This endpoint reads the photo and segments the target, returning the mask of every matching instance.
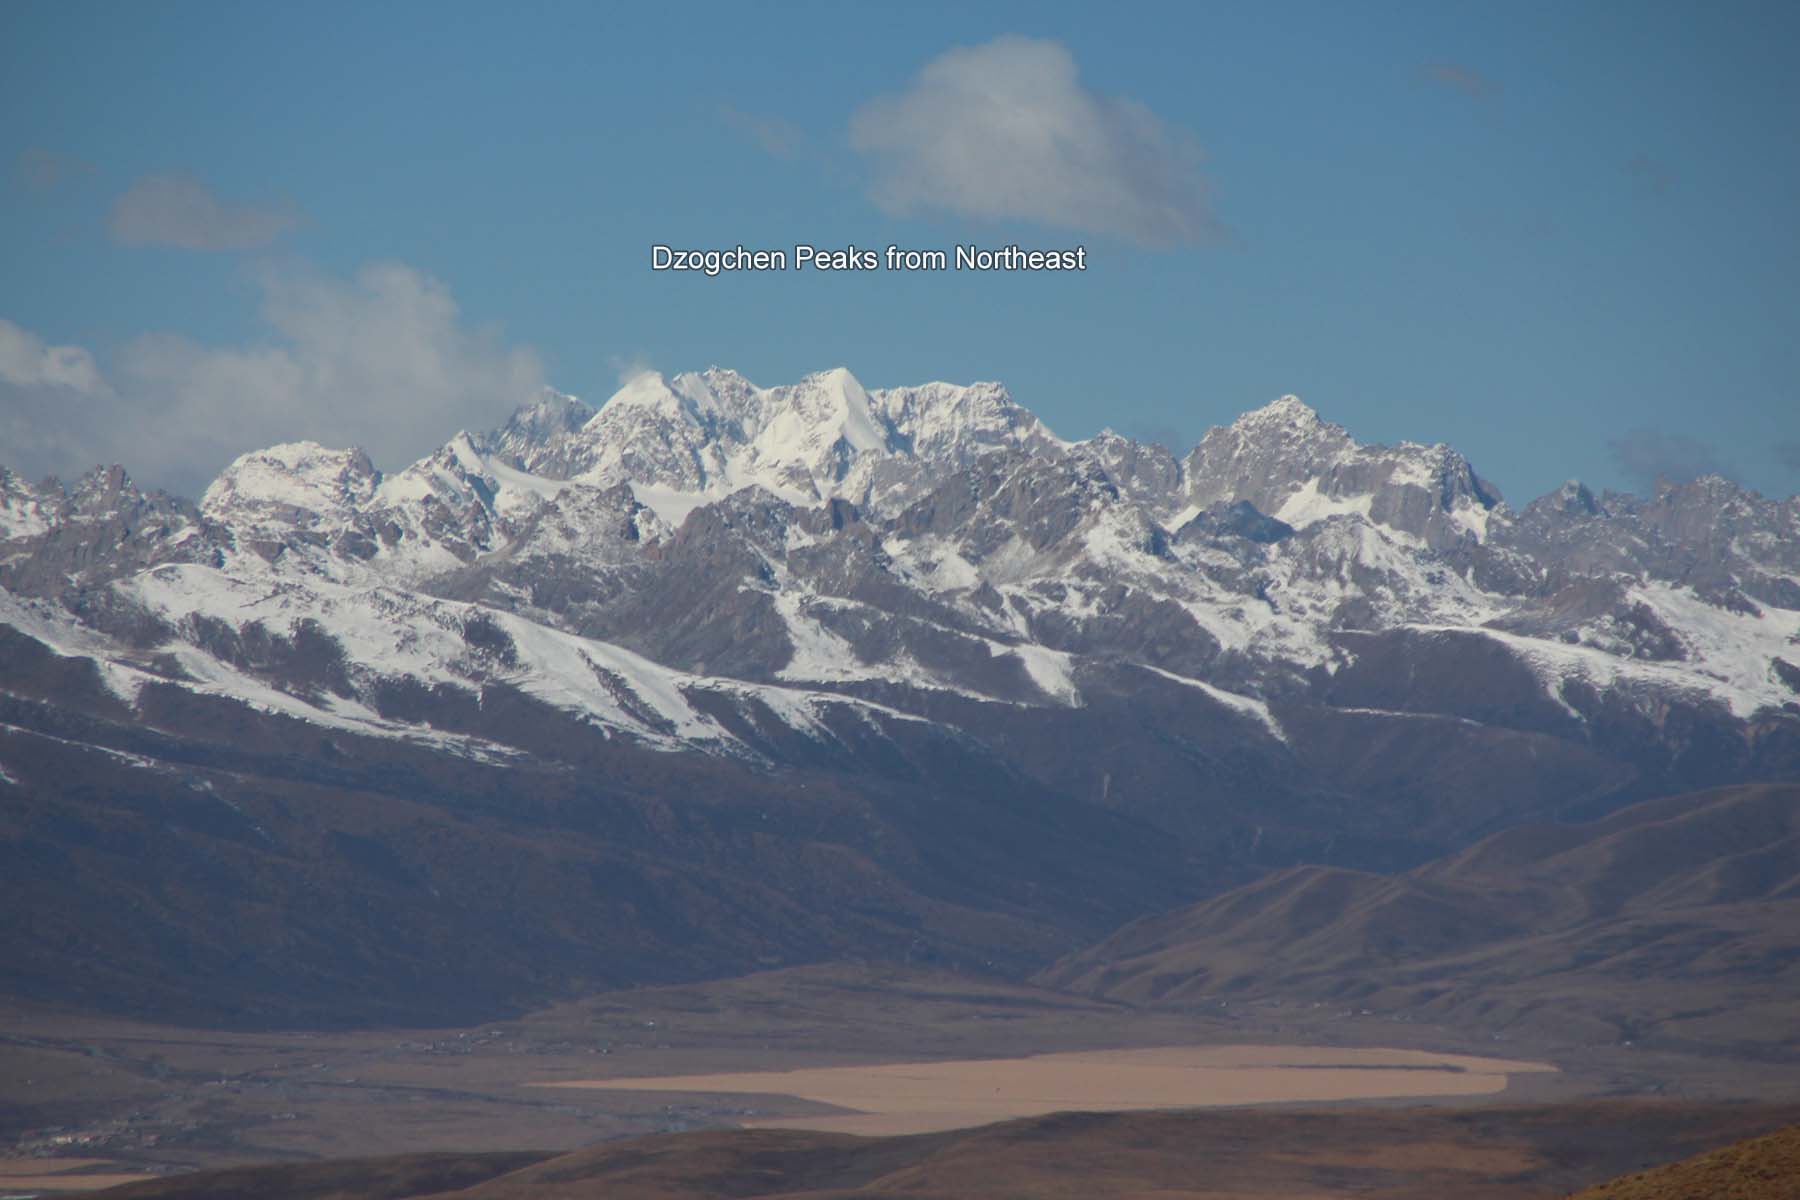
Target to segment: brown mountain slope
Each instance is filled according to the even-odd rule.
[[[468,1165],[462,1179],[438,1188],[424,1182],[418,1159],[296,1164],[200,1174],[130,1185],[104,1193],[108,1200],[164,1200],[246,1194],[288,1200],[450,1200],[717,1200],[724,1197],[811,1200],[905,1196],[918,1200],[1011,1197],[1021,1200],[1086,1200],[1097,1195],[1190,1198],[1373,1195],[1389,1200],[1520,1200],[1555,1195],[1631,1168],[1761,1132],[1794,1119],[1795,1106],[1588,1103],[1524,1107],[1056,1114],[949,1133],[880,1139],[787,1130],[709,1131],[615,1141],[495,1174],[491,1157]]]
[[[1800,1125],[1734,1144],[1695,1157],[1600,1184],[1577,1193],[1571,1200],[1687,1200],[1704,1196],[1710,1200],[1800,1200]]]
[[[1644,802],[1587,825],[1521,827],[1491,837],[1462,852],[1395,877],[1321,867],[1292,868],[1193,906],[1138,921],[1040,974],[1038,982],[1133,1003],[1188,1006],[1246,1001],[1319,1003],[1575,1043],[1652,1042],[1671,1048],[1800,1056],[1800,785],[1771,784],[1729,788]]]
[[[438,1153],[212,1170],[112,1188],[88,1194],[115,1197],[154,1197],[160,1200],[310,1200],[399,1200],[412,1197],[451,1194],[476,1184],[526,1168],[553,1155],[543,1151],[510,1151],[479,1153]]]

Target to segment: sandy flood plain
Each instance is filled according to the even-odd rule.
[[[1018,1058],[904,1063],[762,1072],[628,1078],[548,1083],[533,1086],[674,1093],[790,1096],[847,1110],[841,1114],[744,1121],[746,1127],[790,1128],[875,1135],[933,1132],[1058,1111],[1119,1111],[1295,1102],[1484,1096],[1502,1092],[1511,1075],[1555,1071],[1550,1064],[1399,1049],[1236,1045],[1068,1052]]]
[[[96,1169],[113,1165],[106,1160],[92,1159],[0,1158],[0,1197],[17,1193],[53,1193],[61,1191],[81,1191],[106,1188],[153,1178],[146,1174],[117,1171],[109,1172]]]

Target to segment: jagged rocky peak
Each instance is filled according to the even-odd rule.
[[[163,561],[213,561],[216,546],[193,503],[162,491],[140,489],[121,466],[98,466],[67,487],[53,477],[34,487],[7,472],[0,470],[0,543],[12,543],[0,558],[0,593],[45,596],[104,583]]]
[[[988,382],[963,385],[935,382],[917,386],[869,391],[849,370],[840,367],[808,375],[795,384],[761,389],[737,373],[717,368],[668,380],[653,375],[636,379],[601,409],[641,407],[684,417],[722,439],[754,445],[762,456],[783,457],[785,452],[842,442],[853,451],[912,456],[962,464],[987,449],[1022,443],[1055,443],[1053,435],[1000,384]]]
[[[60,489],[40,488],[4,466],[0,466],[0,541],[39,535],[48,530],[56,518],[56,505],[51,498],[60,499]]]
[[[685,373],[677,378],[695,380],[704,385],[722,408],[729,412],[740,413],[748,411],[755,406],[757,394],[762,390],[736,370],[713,365],[698,373]]]
[[[402,471],[383,479],[372,499],[375,507],[386,508],[421,503],[441,503],[455,508],[475,504],[492,509],[502,489],[493,467],[475,439],[465,431],[459,431],[443,447]]]
[[[1680,484],[1661,482],[1653,499],[1636,506],[1636,521],[1670,542],[1697,548],[1705,558],[1721,560],[1743,557],[1790,572],[1800,570],[1800,496],[1774,501],[1714,473]]]
[[[544,473],[534,467],[556,459],[574,435],[594,417],[596,410],[576,397],[545,386],[538,397],[519,406],[505,424],[480,439],[481,448],[501,461],[518,469]]]
[[[117,464],[95,467],[81,477],[69,488],[67,493],[72,512],[79,515],[103,514],[114,510],[119,500],[126,498],[134,499],[141,495],[125,469]]]
[[[313,524],[343,524],[351,519],[374,498],[383,476],[361,448],[331,449],[311,441],[297,441],[247,453],[234,460],[204,492],[199,508],[210,519],[242,526]]]
[[[35,485],[10,470],[0,466],[0,541],[39,536],[61,525],[72,523],[88,524],[118,520],[133,522],[142,517],[162,515],[183,520],[198,516],[191,503],[159,490],[140,490],[123,467],[116,465],[96,467],[67,487],[53,476]]]
[[[1357,443],[1343,427],[1326,421],[1296,396],[1288,395],[1208,432],[1184,463],[1188,504],[1200,511],[1223,501],[1246,500],[1261,512],[1298,529],[1334,517],[1356,516],[1424,540],[1433,549],[1444,549],[1466,538],[1485,540],[1490,515],[1500,507],[1499,491],[1478,476],[1461,455],[1448,446],[1405,442],[1392,446]]]
[[[92,469],[58,496],[60,489],[52,486],[48,498],[55,520],[78,524],[112,524],[124,536],[167,534],[197,518],[199,514],[191,502],[158,489],[147,491],[138,487],[123,467],[111,465]]]
[[[1314,409],[1295,394],[1285,394],[1261,407],[1242,414],[1233,424],[1232,428],[1265,435],[1271,433],[1291,439],[1307,440],[1322,437],[1335,441],[1347,440],[1348,436],[1343,427],[1324,421]]]
[[[1659,475],[1654,490],[1657,499],[1692,498],[1716,505],[1742,503],[1750,493],[1731,480],[1715,472],[1701,475],[1686,481]]]
[[[870,392],[844,367],[812,374],[791,385],[762,389],[735,372],[715,368],[671,378],[650,372],[632,379],[556,454],[521,459],[527,469],[587,483],[630,482],[676,526],[699,498],[712,500],[749,485],[759,485],[795,504],[813,504],[835,496],[893,511],[924,491],[935,478],[994,450],[1017,446],[1058,451],[1062,444],[998,384],[953,385],[941,383]]]
[[[723,471],[725,450],[742,439],[735,429],[724,427],[710,393],[703,387],[685,386],[678,390],[660,373],[644,372],[626,382],[578,433],[578,443],[569,456],[570,476],[599,484],[626,480],[688,492],[704,491]],[[689,386],[696,377],[678,377],[677,382]]]
[[[1242,415],[1230,425],[1210,429],[1184,462],[1190,503],[1202,509],[1220,501],[1246,499],[1264,513],[1273,513],[1309,481],[1317,479],[1357,449],[1357,444],[1342,427],[1324,422],[1314,410],[1292,395],[1286,395],[1265,406]]]
[[[1183,473],[1181,462],[1171,450],[1157,442],[1141,442],[1106,428],[1092,438],[1073,447],[1071,452],[1094,461],[1121,492],[1159,512],[1178,507],[1182,493]]]
[[[1043,456],[1022,447],[984,457],[971,466],[947,474],[934,488],[917,499],[896,518],[903,537],[935,536],[953,539],[970,562],[980,562],[1013,543],[1037,553],[1050,549],[1120,504],[1120,491],[1093,457],[1080,455]]]
[[[520,406],[504,425],[476,439],[478,447],[497,461],[516,470],[554,480],[566,480],[593,466],[596,436],[588,430],[598,418],[598,410],[577,398],[546,387],[537,398]]]
[[[500,432],[509,432],[541,442],[558,435],[575,432],[595,416],[595,410],[577,397],[545,386],[537,398],[520,405]]]
[[[673,391],[666,377],[659,372],[645,371],[624,380],[616,391],[609,396],[580,431],[583,442],[592,443],[603,440],[605,432],[617,428],[629,429],[640,423],[657,419],[678,420],[684,416],[680,399]]]
[[[1529,512],[1553,512],[1574,517],[1585,517],[1601,515],[1604,510],[1592,491],[1579,480],[1572,479],[1567,481],[1556,490],[1532,502],[1528,507]]]

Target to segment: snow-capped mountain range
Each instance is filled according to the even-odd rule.
[[[994,383],[868,391],[841,368],[770,390],[718,369],[699,374],[638,376],[598,410],[551,392],[488,434],[457,433],[436,454],[386,476],[360,451],[293,442],[242,455],[191,506],[136,490],[116,467],[64,488],[0,475],[0,619],[62,653],[93,656],[127,703],[144,679],[165,678],[313,720],[425,737],[428,730],[381,718],[371,691],[396,677],[463,688],[502,679],[611,731],[668,747],[747,748],[683,699],[695,693],[753,697],[801,731],[825,708],[904,713],[909,694],[943,691],[990,704],[1081,707],[1091,676],[1127,666],[1186,683],[1281,736],[1280,708],[1303,700],[1357,656],[1345,633],[1468,633],[1529,669],[1548,703],[1579,721],[1589,697],[1614,694],[1642,707],[1677,700],[1749,720],[1793,706],[1800,670],[1800,504],[1769,501],[1713,477],[1644,500],[1568,486],[1516,513],[1448,446],[1365,446],[1290,395],[1211,432],[1185,458],[1112,434],[1065,443]],[[228,650],[246,635],[289,641],[302,626],[339,649],[343,678],[329,687],[297,684]]]
[[[1200,898],[1286,863],[1403,870],[1531,818],[1596,815],[1643,797],[1739,780],[1800,777],[1800,499],[1773,501],[1709,477],[1637,498],[1568,485],[1515,511],[1450,447],[1364,445],[1290,395],[1212,431],[1185,457],[1111,433],[1064,442],[996,384],[867,390],[842,369],[772,389],[717,371],[636,378],[598,410],[555,392],[391,475],[359,451],[298,442],[244,453],[194,503],[138,488],[115,466],[66,485],[0,476],[0,862],[31,903],[0,946],[35,996],[155,996],[144,1011],[263,1014],[242,1020],[393,1019],[492,1010],[581,988],[868,952],[1034,968],[1135,916]],[[121,979],[96,993],[97,961]]]

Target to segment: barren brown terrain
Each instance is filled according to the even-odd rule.
[[[472,1187],[524,1197],[559,1171],[604,1195],[706,1196],[766,1161],[771,1194],[834,1194],[865,1186],[944,1196],[977,1179],[1020,1195],[1054,1195],[1080,1172],[1037,1176],[1010,1147],[1041,1143],[1067,1110],[1132,1110],[1095,1121],[1091,1152],[1112,1163],[1115,1137],[1131,1150],[1107,1189],[1192,1195],[1199,1130],[1235,1129],[1244,1141],[1241,1186],[1208,1165],[1204,1181],[1222,1195],[1441,1195],[1452,1181],[1467,1195],[1547,1196],[1605,1179],[1772,1128],[1786,1109],[1709,1107],[1718,1101],[1795,1104],[1791,946],[1794,789],[1742,788],[1708,798],[1649,802],[1590,826],[1513,830],[1411,875],[1386,879],[1304,867],[1131,927],[1028,984],[961,969],[846,963],[776,970],[710,982],[608,991],[475,1027],[294,1032],[205,1030],[65,1012],[15,1001],[0,1017],[0,1156],[12,1161],[10,1189],[51,1193],[113,1180],[275,1164],[304,1179],[339,1179],[322,1195],[401,1196]],[[1279,1111],[1231,1115],[1252,1125],[1159,1125],[1161,1110],[1235,1104],[1279,1110],[1332,1100],[1378,1123],[1337,1145],[1295,1137]],[[1543,1134],[1481,1135],[1496,1106],[1541,1105]],[[1663,1098],[1672,1126],[1618,1121],[1595,1099]],[[287,1176],[259,1176],[253,1194],[280,1195]],[[636,1160],[663,1191],[633,1192]],[[820,1157],[847,1164],[841,1177],[805,1166]],[[899,1135],[878,1143],[830,1139],[869,1133]],[[1738,936],[1737,914],[1764,936]]]
[[[1458,1030],[1340,1006],[1230,1004],[1205,1012],[1156,1010],[927,968],[840,965],[775,971],[711,983],[604,993],[511,1020],[464,1029],[267,1033],[211,1032],[15,1009],[0,1019],[5,1155],[55,1171],[70,1158],[105,1160],[86,1169],[163,1175],[264,1163],[313,1170],[305,1164],[396,1155],[570,1152],[652,1134],[731,1131],[746,1124],[844,1119],[844,1108],[793,1095],[645,1091],[644,1078],[878,1067],[895,1064],[1204,1047],[1215,1063],[1244,1063],[1276,1046],[1294,1063],[1343,1067],[1371,1048],[1419,1054],[1413,1065],[1458,1062],[1454,1054],[1549,1062],[1558,1070],[1510,1075],[1499,1093],[1410,1101],[1394,1130],[1443,1110],[1477,1122],[1492,1105],[1557,1103],[1601,1096],[1796,1102],[1790,1064],[1687,1056],[1608,1044],[1575,1049],[1486,1039]],[[1355,1074],[1470,1084],[1494,1077],[1388,1069]],[[534,1086],[593,1080],[627,1084],[628,1090]],[[1736,1125],[1691,1147],[1703,1149],[1756,1130]],[[1622,1161],[1613,1174],[1668,1158]],[[1392,1100],[1348,1101],[1358,1112]],[[1633,1145],[1661,1150],[1653,1132]]]
[[[1747,1061],[1800,1060],[1800,953],[1800,785],[1781,783],[1737,786],[1646,801],[1590,823],[1520,825],[1399,876],[1314,865],[1280,871],[1197,904],[1137,921],[1039,974],[1039,983],[1145,1006],[1192,1009],[1253,1003],[1341,1006],[1477,1031],[1483,1028],[1577,1053],[1594,1046],[1674,1051]]]
[[[11,1195],[23,1192],[34,1192],[47,1194],[109,1187],[151,1178],[141,1173],[108,1171],[109,1164],[106,1160],[77,1158],[40,1159],[23,1158],[19,1159],[0,1159],[0,1195]]]
[[[1097,1196],[1166,1200],[1314,1200],[1351,1194],[1393,1200],[1548,1200],[1599,1180],[1778,1126],[1800,1115],[1800,1106],[1732,1106],[1641,1103],[1592,1103],[1524,1107],[1286,1110],[1055,1114],[955,1132],[881,1138],[792,1130],[712,1131],[632,1139],[512,1166],[490,1156],[391,1159],[228,1171],[135,1185],[104,1194],[111,1200],[207,1200],[253,1195],[273,1200],[448,1200],[720,1200],[724,1197],[811,1200],[904,1196],[920,1200],[1010,1197],[1019,1200],[1085,1200]]]

